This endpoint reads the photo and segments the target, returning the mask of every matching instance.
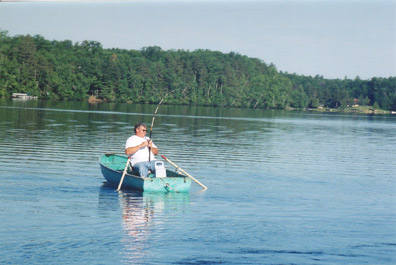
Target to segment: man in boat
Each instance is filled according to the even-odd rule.
[[[159,151],[156,145],[152,142],[150,138],[146,137],[147,128],[144,123],[137,123],[134,128],[135,134],[127,139],[125,149],[125,153],[131,156],[131,163],[134,173],[143,177],[147,177],[149,171],[155,174],[155,159],[154,155],[158,155]]]

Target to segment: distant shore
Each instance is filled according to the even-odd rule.
[[[371,106],[357,106],[353,107],[348,107],[343,109],[341,108],[327,108],[323,107],[319,108],[306,108],[305,111],[319,112],[328,113],[343,113],[370,114],[377,114],[396,115],[396,111],[392,111],[379,109],[376,109]],[[97,103],[108,102],[105,100],[99,99],[95,96],[91,95],[88,100],[89,103],[93,104]],[[285,110],[293,111],[296,110],[300,110],[302,109],[292,108],[286,108]],[[128,102],[126,103],[130,103],[132,102]]]
[[[359,106],[355,107],[348,107],[343,109],[339,108],[307,108],[306,111],[320,112],[343,113],[347,113],[366,114],[379,114],[396,115],[396,111],[392,111],[379,109],[374,109],[373,107],[369,106]]]

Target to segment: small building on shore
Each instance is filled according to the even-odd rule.
[[[30,93],[12,93],[12,98],[15,99],[21,99],[25,100],[36,99],[39,97],[35,96],[31,96]]]

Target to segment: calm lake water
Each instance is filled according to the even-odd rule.
[[[162,153],[207,186],[209,190],[203,191],[194,182],[189,194],[159,194],[128,191],[116,192],[105,184],[98,163],[99,156],[106,152],[123,153],[125,141],[133,132],[133,124],[142,121],[150,125],[156,105],[111,104],[91,105],[79,102],[29,101],[4,101],[0,102],[0,228],[0,264],[396,264],[396,116],[351,115],[174,106],[161,105],[153,129],[152,138]]]

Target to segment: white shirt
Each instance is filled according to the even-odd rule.
[[[148,145],[144,147],[139,149],[136,153],[132,155],[131,159],[131,163],[133,167],[136,163],[149,161],[149,156]],[[149,140],[151,138],[145,137],[143,138],[136,135],[132,135],[134,136],[129,137],[126,142],[125,149],[129,148],[130,147],[134,147],[139,145],[145,141]],[[154,154],[150,151],[150,161],[155,160]],[[154,143],[152,143],[152,147],[158,148],[156,147]]]

